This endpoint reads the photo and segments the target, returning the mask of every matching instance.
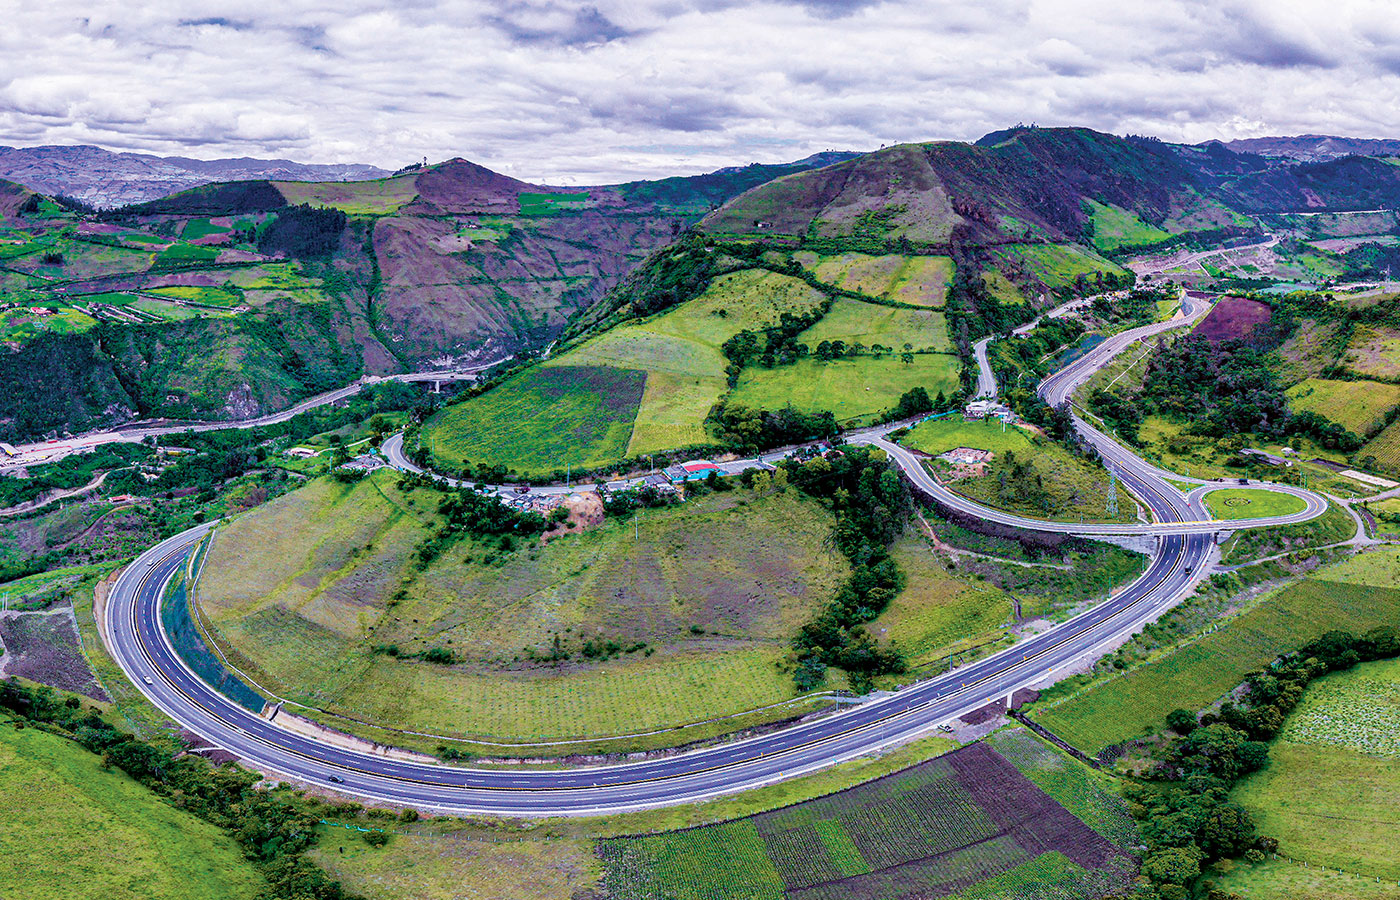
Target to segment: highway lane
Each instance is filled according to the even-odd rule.
[[[115,658],[142,691],[172,718],[257,767],[360,796],[460,814],[525,815],[594,814],[697,801],[787,779],[905,741],[1091,656],[1157,616],[1203,574],[1218,523],[1196,525],[1189,517],[1198,514],[1184,497],[1121,448],[1105,458],[1130,490],[1148,506],[1158,522],[1132,527],[1128,533],[1156,533],[1156,551],[1142,576],[1110,598],[1062,624],[979,661],[828,716],[760,736],[646,761],[558,770],[532,768],[472,769],[398,759],[339,747],[294,734],[233,703],[197,677],[177,656],[160,626],[158,608],[163,588],[210,526],[200,526],[150,549],[121,574],[108,597],[105,635]],[[878,430],[850,436],[852,441],[882,446],[921,489],[943,490],[910,452],[891,443]],[[1089,526],[1024,519],[964,501],[975,514],[1032,529],[1077,533],[1125,533],[1121,530],[1096,532]]]

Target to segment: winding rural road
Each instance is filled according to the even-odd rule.
[[[103,632],[113,656],[138,687],[175,721],[256,767],[358,796],[456,814],[520,815],[599,814],[699,801],[788,779],[904,742],[1087,658],[1093,658],[1173,605],[1204,572],[1216,530],[1304,521],[1325,509],[1322,499],[1298,489],[1286,489],[1308,501],[1308,509],[1298,515],[1225,524],[1201,521],[1202,513],[1151,466],[1081,420],[1076,421],[1124,483],[1149,509],[1157,521],[1133,525],[1085,525],[1034,520],[982,506],[950,492],[928,474],[918,459],[877,430],[849,435],[847,439],[884,448],[919,488],[971,515],[1033,530],[1092,535],[1151,534],[1156,546],[1144,575],[1111,597],[1072,619],[977,662],[821,718],[759,736],[645,761],[557,770],[531,768],[475,769],[397,759],[348,749],[293,733],[228,699],[195,675],[177,654],[161,626],[158,610],[165,587],[212,525],[201,525],[149,549],[121,573],[108,597]],[[1114,354],[1142,336],[1195,321],[1189,317],[1120,334],[1042,383],[1040,392],[1056,403]]]

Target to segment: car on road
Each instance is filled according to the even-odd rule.
[[[145,684],[150,685],[154,684],[152,677],[148,675],[143,678]]]
[[[515,488],[515,493],[520,494],[528,494],[531,489],[529,485],[520,485]]]
[[[332,774],[328,776],[328,780],[333,783],[342,784],[344,783],[344,779],[336,775]]]

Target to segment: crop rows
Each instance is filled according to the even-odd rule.
[[[601,842],[600,854],[606,868],[605,885],[611,896],[655,900],[695,900],[787,897],[791,900],[891,900],[951,895],[998,876],[1038,886],[1032,896],[1048,899],[1104,893],[1132,871],[1132,859],[1087,826],[982,743],[906,771],[825,797],[738,821],[679,832]],[[1019,879],[1012,873],[1039,858],[1043,862]]]

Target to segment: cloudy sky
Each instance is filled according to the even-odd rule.
[[[528,180],[585,183],[700,171],[747,161],[783,162],[826,148],[863,149],[910,140],[967,139],[1019,122],[1071,124],[1185,140],[1315,132],[1400,138],[1400,23],[1391,0],[868,0],[601,0],[587,5],[541,0],[490,3],[402,0],[392,6],[355,0],[262,0],[255,2],[0,0],[0,144],[79,143],[194,157],[279,156],[306,162],[367,162],[393,169],[417,159],[462,156]]]

